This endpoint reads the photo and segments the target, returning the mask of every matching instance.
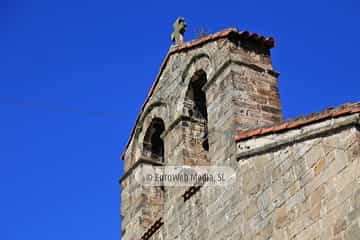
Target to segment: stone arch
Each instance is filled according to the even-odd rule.
[[[161,101],[155,101],[145,108],[142,114],[141,115],[139,122],[139,124],[142,124],[148,116],[150,113],[150,115],[156,113],[154,114],[159,114],[164,121],[168,120],[169,118],[168,106],[167,105],[165,102],[160,100]]]
[[[208,165],[208,158],[207,154],[209,150],[208,135],[208,123],[207,104],[205,91],[202,89],[207,82],[207,74],[203,69],[199,69],[193,73],[187,82],[187,86],[185,89],[185,95],[183,101],[183,112],[188,118],[187,123],[184,128],[184,141],[186,152],[184,160],[185,164],[194,165]]]
[[[156,118],[161,119],[164,124],[164,130],[169,126],[170,122],[169,110],[167,104],[162,101],[157,101],[150,104],[144,110],[137,124],[135,133],[133,139],[132,149],[131,153],[134,162],[141,157],[144,151],[144,144],[143,144],[146,132],[150,125],[152,120]]]
[[[201,70],[197,70],[199,71],[195,72],[193,76],[192,76],[186,91],[185,99],[184,108],[188,108],[187,112],[190,117],[194,117],[203,120],[207,121],[207,112],[206,95],[204,91],[203,92],[203,87],[207,82],[207,77],[205,71]],[[188,104],[192,104],[189,107]]]
[[[179,101],[178,109],[182,109],[184,108],[183,104],[186,97],[187,91],[187,87],[188,87],[192,77],[193,77],[195,73],[201,71],[205,72],[207,76],[208,76],[212,75],[214,70],[212,61],[211,60],[210,56],[206,53],[201,53],[192,57],[186,66],[184,71],[183,72],[181,82],[183,86],[185,86],[182,90],[180,97],[181,101]]]
[[[142,155],[156,161],[163,162],[164,162],[164,142],[161,136],[165,129],[164,121],[160,118],[153,118],[150,124],[146,130],[145,133],[143,143],[143,151]]]
[[[191,76],[196,72],[200,70],[203,70],[208,75],[210,75],[213,70],[211,59],[209,55],[205,53],[201,53],[192,57],[189,62],[186,66],[183,72],[182,77],[182,83],[186,83],[188,76]]]

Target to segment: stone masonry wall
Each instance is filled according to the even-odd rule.
[[[122,240],[138,240],[161,218],[163,224],[150,239],[219,240],[239,239],[250,240],[291,240],[360,240],[360,148],[359,115],[351,115],[314,123],[304,127],[272,135],[267,135],[238,142],[234,142],[234,136],[241,131],[272,125],[281,120],[281,110],[277,80],[278,75],[271,65],[270,50],[252,41],[242,41],[226,37],[171,55],[161,75],[153,93],[144,107],[124,155],[126,175],[121,179],[121,190]],[[236,184],[224,187],[212,187],[204,186],[188,200],[184,201],[183,194],[189,187],[144,187],[134,179],[134,172],[146,164],[155,165],[219,165],[232,167],[237,173]],[[206,97],[208,121],[200,121],[191,116],[186,98],[190,81],[200,69],[206,74],[207,81],[203,87]],[[154,118],[160,118],[164,123],[165,129],[161,136],[164,143],[164,163],[156,162],[144,155],[144,143],[145,133]],[[208,130],[209,150],[204,152],[201,141]]]
[[[164,141],[165,157],[164,165],[181,165],[186,164],[193,165],[236,164],[236,146],[233,139],[238,130],[250,129],[273,124],[281,120],[280,102],[277,89],[277,75],[271,64],[269,49],[261,45],[230,38],[222,38],[185,51],[179,52],[171,56],[159,79],[159,82],[141,114],[132,137],[124,155],[126,177],[121,180],[122,194],[122,239],[140,239],[143,233],[142,229],[146,229],[159,218],[162,212],[177,205],[178,201],[177,197],[185,192],[186,188],[174,189],[165,189],[162,202],[155,197],[146,196],[157,192],[140,186],[131,179],[133,168],[139,160],[144,159],[144,136],[153,118],[161,118],[165,125],[165,130],[162,136]],[[189,114],[186,96],[191,79],[198,71],[204,71],[207,81],[203,87],[206,97],[208,122],[200,122]],[[205,128],[208,130],[209,152],[203,150],[201,139],[204,135]],[[207,205],[207,199],[199,199],[199,204]],[[208,217],[204,216],[201,221],[206,221]],[[148,201],[154,199],[154,203]],[[200,222],[195,226],[201,226]],[[150,215],[153,219],[149,220]]]
[[[261,152],[264,144],[255,145],[261,148],[252,152],[252,156],[242,157],[240,153],[236,169],[237,175],[236,184],[226,187],[204,187],[185,203],[179,191],[173,205],[164,211],[164,225],[152,239],[182,239],[186,240],[203,239],[230,240],[235,239],[254,240],[284,240],[288,239],[299,240],[360,240],[360,139],[359,116],[353,116],[335,120],[331,120],[280,134],[276,136],[282,140],[298,138],[295,142]],[[251,146],[257,141],[261,141],[269,136],[265,136],[245,143]],[[301,138],[316,129],[316,135],[308,138]],[[333,126],[330,130],[325,126]]]

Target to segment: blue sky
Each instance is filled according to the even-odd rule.
[[[359,61],[360,51],[359,44],[360,2],[354,0],[330,1],[287,1],[226,1],[174,1],[68,0],[56,1],[34,0],[0,0],[0,166],[0,240],[38,239],[120,239],[119,191],[118,180],[122,173],[122,164],[119,158],[141,105],[169,48],[173,21],[180,15],[186,17],[188,28],[185,38],[189,40],[195,38],[195,30],[204,27],[211,33],[229,27],[235,27],[275,37],[278,45],[272,51],[274,68],[280,72],[280,91],[284,117],[289,118],[349,102],[360,101]]]

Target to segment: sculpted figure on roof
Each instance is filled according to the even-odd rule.
[[[173,25],[174,31],[171,35],[171,40],[176,44],[180,44],[183,42],[184,34],[186,30],[187,25],[186,24],[185,19],[182,17],[178,17]]]

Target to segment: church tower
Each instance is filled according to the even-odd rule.
[[[124,161],[125,173],[120,180],[121,192],[122,240],[157,239],[174,239],[182,226],[189,224],[183,211],[189,194],[194,194],[198,189],[171,187],[154,187],[144,186],[135,179],[135,171],[147,165],[158,166],[188,165],[193,166],[231,166],[238,163],[235,161],[236,145],[235,136],[244,131],[274,125],[282,120],[278,86],[278,74],[272,66],[270,50],[275,44],[275,39],[232,28],[188,42],[182,42],[183,31],[179,31],[180,35],[172,34],[176,44],[171,47],[162,64],[159,72],[139,114],[122,157]],[[181,239],[210,239],[208,218],[204,214],[192,225],[199,231]],[[198,194],[204,194],[204,201],[195,204],[206,204],[213,194],[200,190]],[[179,23],[186,27],[185,21],[179,21]]]

